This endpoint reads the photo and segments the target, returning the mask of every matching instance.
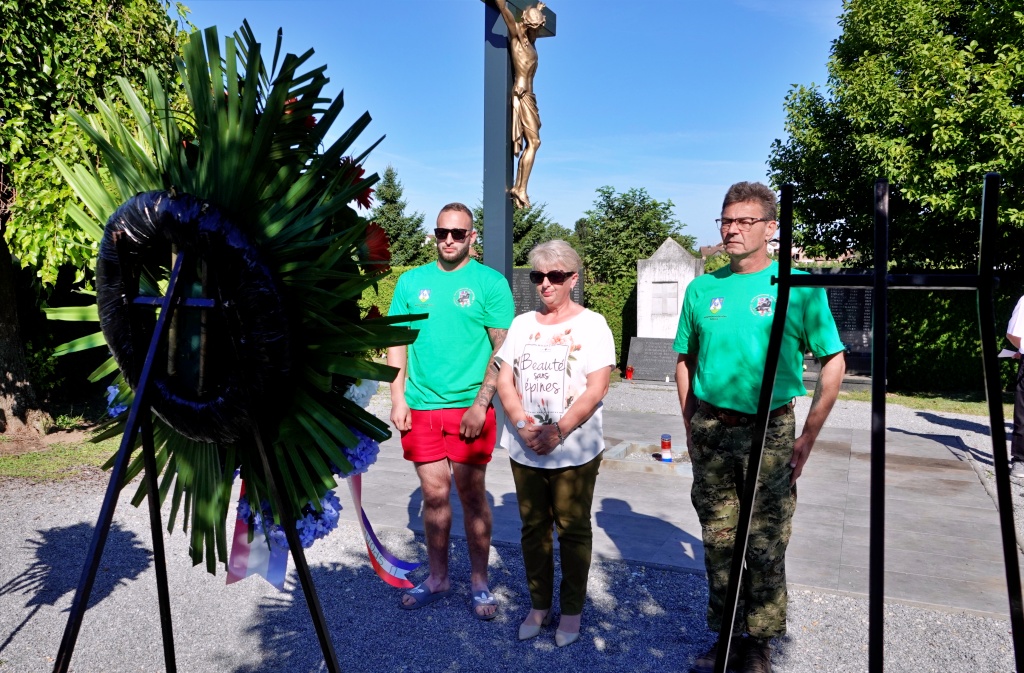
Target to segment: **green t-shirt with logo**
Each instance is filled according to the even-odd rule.
[[[499,272],[471,259],[468,264],[455,271],[445,272],[434,262],[406,271],[398,279],[389,311],[390,316],[427,313],[427,319],[405,323],[419,332],[416,340],[408,346],[406,400],[410,408],[420,410],[468,407],[474,401],[484,377],[493,350],[486,328],[508,329],[514,316],[514,304],[508,281]]]
[[[713,273],[698,276],[686,288],[683,307],[673,348],[680,354],[697,353],[697,364],[693,382],[693,392],[697,398],[716,406],[745,413],[756,413],[777,295],[777,285],[771,283],[771,277],[778,274],[778,262],[772,262],[767,268],[755,273],[737,275],[727,266]],[[776,408],[807,392],[802,380],[804,352],[809,351],[817,357],[831,355],[844,350],[823,288],[793,287],[791,292],[778,369],[773,390],[771,409]]]

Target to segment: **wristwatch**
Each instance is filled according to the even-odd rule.
[[[515,429],[520,430],[526,427],[527,424],[525,420],[521,420],[516,423]]]

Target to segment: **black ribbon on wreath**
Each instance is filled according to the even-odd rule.
[[[198,296],[211,289],[214,295],[204,311],[177,312],[174,321],[204,321],[201,329],[183,329],[184,338],[176,341],[173,323],[170,349],[165,345],[161,354],[169,366],[153,371],[151,400],[154,412],[181,435],[200,442],[232,444],[250,436],[257,422],[265,423],[289,383],[292,361],[289,322],[280,287],[250,238],[215,206],[194,196],[166,191],[142,192],[121,205],[105,226],[96,269],[97,302],[102,332],[125,379],[136,392],[140,375],[131,326],[151,335],[155,316],[137,312],[131,317],[133,298],[140,294],[140,285],[148,284],[157,296],[157,270],[165,267],[175,251],[185,252],[196,264],[182,270],[193,287],[185,296]]]

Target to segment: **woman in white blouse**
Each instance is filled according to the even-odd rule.
[[[519,629],[519,640],[535,637],[550,622],[554,591],[553,526],[557,526],[562,576],[559,592],[561,617],[554,638],[559,647],[573,643],[579,636],[592,550],[591,507],[604,444],[602,428],[601,401],[608,391],[610,371],[615,363],[614,340],[604,318],[572,301],[570,294],[578,279],[581,263],[579,255],[564,241],[554,240],[539,245],[530,252],[531,280],[536,286],[544,308],[516,317],[497,356],[500,364],[498,391],[507,418],[499,443],[509,451],[522,523],[522,548],[532,607]]]

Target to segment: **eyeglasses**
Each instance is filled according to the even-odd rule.
[[[760,218],[745,217],[741,218],[726,218],[716,219],[715,221],[720,227],[721,232],[727,231],[732,224],[736,224],[739,231],[746,232],[750,230],[755,223],[762,222],[768,222],[772,220],[765,218]]]
[[[576,272],[568,271],[554,270],[546,273],[538,271],[530,271],[529,276],[531,282],[538,285],[542,283],[546,276],[552,284],[561,285],[573,276]]]
[[[457,242],[464,241],[472,230],[468,229],[456,228],[451,229],[445,228],[435,228],[434,231],[435,236],[438,241],[446,241],[449,234],[451,235],[453,240]]]

